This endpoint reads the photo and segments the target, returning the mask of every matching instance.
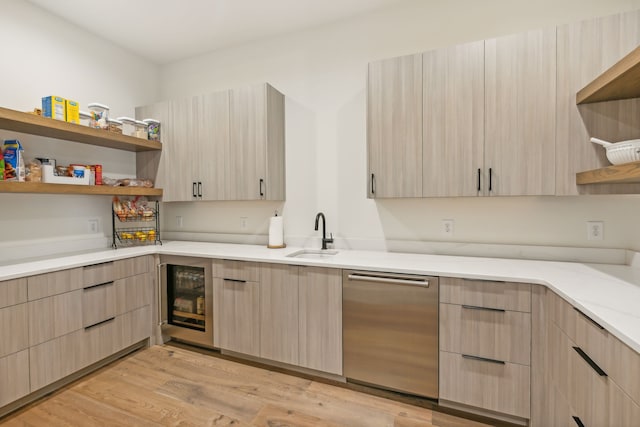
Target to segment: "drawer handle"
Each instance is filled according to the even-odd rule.
[[[488,311],[505,313],[505,310],[503,309],[493,308],[476,306],[466,305],[462,305],[462,308],[466,309],[475,310],[481,310]]]
[[[87,290],[99,287],[111,285],[115,282],[111,281],[109,282],[107,282],[93,285],[89,286],[83,288],[83,290]]]
[[[501,283],[508,283],[505,281],[496,280],[486,279],[475,279],[463,278],[459,278],[464,281],[478,282],[482,282]]]
[[[94,324],[86,327],[84,329],[85,331],[98,326],[112,321],[115,320],[115,317],[112,317]]]
[[[575,307],[572,308],[584,317],[590,322],[603,331],[605,328],[595,321],[593,319],[577,308]]]
[[[248,281],[244,280],[236,279],[224,278],[223,280],[225,281],[241,283],[245,283]]]
[[[106,262],[93,264],[84,266],[83,269],[98,267],[109,265],[113,265],[115,263],[112,261],[108,261]]]
[[[580,427],[585,427],[580,418],[576,416],[572,416],[572,417],[576,424]]]
[[[464,354],[462,354],[462,358],[473,360],[487,362],[496,364],[505,365],[505,361],[498,360],[487,358],[476,356]]]
[[[360,281],[381,283],[394,284],[414,286],[429,288],[429,280],[420,278],[416,279],[404,278],[381,276],[378,276],[361,274],[349,274],[347,279],[354,281]]]
[[[605,371],[602,370],[585,352],[579,347],[574,346],[573,348],[590,366],[601,376],[608,376]]]

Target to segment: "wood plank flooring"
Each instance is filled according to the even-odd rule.
[[[482,424],[423,408],[324,383],[250,366],[172,346],[154,346],[120,360],[88,376],[0,421],[3,426],[187,426],[334,427],[339,426],[360,427],[430,427],[487,426]]]

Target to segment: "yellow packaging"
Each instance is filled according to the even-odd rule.
[[[61,97],[57,96],[42,97],[42,113],[43,117],[52,118],[58,120],[65,121],[65,99]]]
[[[79,105],[76,101],[68,100],[68,98],[65,102],[65,107],[66,121],[72,123],[80,124]]]

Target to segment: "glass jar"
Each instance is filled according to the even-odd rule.
[[[90,126],[91,124],[91,120],[92,116],[90,113],[82,111],[80,111],[79,114],[80,120],[80,124],[84,126]]]
[[[107,119],[108,128],[107,126],[107,128],[109,132],[117,133],[122,134],[123,130],[123,124],[121,121],[114,119]]]
[[[88,104],[89,113],[91,116],[90,123],[90,127],[104,129],[108,129],[109,107],[105,105],[97,103]]]
[[[142,139],[148,139],[148,127],[146,122],[137,120],[135,122],[135,136]]]
[[[148,139],[151,140],[160,142],[161,141],[160,136],[160,121],[153,119],[149,118],[149,119],[142,120],[148,125]]]
[[[128,117],[119,117],[116,119],[120,121],[124,124],[122,129],[124,135],[132,136],[136,137],[136,120],[132,118]]]

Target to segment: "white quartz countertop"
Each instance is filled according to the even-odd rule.
[[[321,259],[290,258],[286,256],[303,248],[269,249],[263,246],[250,245],[174,241],[163,245],[100,251],[0,266],[0,281],[59,270],[148,254],[174,255],[328,267],[336,268],[405,273],[531,283],[545,285],[582,311],[640,354],[640,269],[624,265],[590,264],[579,263],[433,255],[347,250],[341,250],[333,257]]]

